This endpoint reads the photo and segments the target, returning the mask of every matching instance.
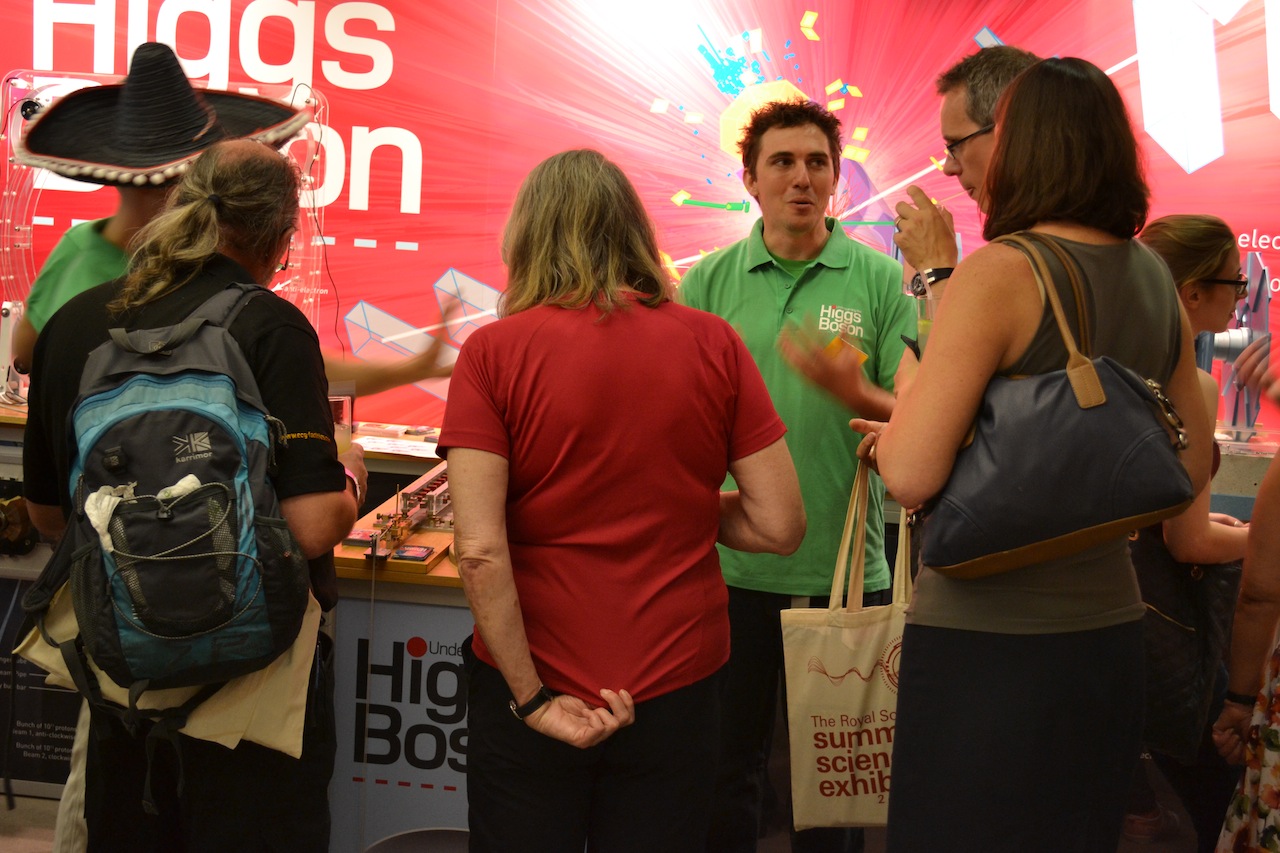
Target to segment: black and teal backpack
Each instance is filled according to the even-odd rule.
[[[169,731],[182,727],[190,710],[231,678],[263,668],[292,645],[300,628],[308,597],[308,566],[281,513],[272,481],[274,453],[284,429],[264,408],[254,377],[228,327],[248,300],[266,294],[258,286],[239,284],[219,292],[178,325],[146,330],[111,329],[111,339],[90,353],[67,425],[72,451],[70,477],[73,512],[62,540],[23,605],[39,626],[57,590],[68,582],[81,635],[60,645],[76,685],[97,709],[107,709],[134,731],[143,719],[164,720]],[[155,712],[137,708],[137,700],[146,689],[204,686],[181,708]],[[105,701],[87,658],[131,696],[128,709]]]

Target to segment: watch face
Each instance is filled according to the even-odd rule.
[[[912,278],[910,284],[910,289],[912,294],[917,297],[923,297],[927,295],[924,280],[921,273],[917,271]]]

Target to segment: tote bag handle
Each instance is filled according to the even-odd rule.
[[[828,609],[832,611],[856,612],[862,609],[862,596],[865,577],[865,551],[867,506],[869,497],[869,470],[866,465],[859,464],[851,494],[834,571]],[[893,579],[893,604],[906,605],[910,603],[913,587],[911,580],[911,528],[905,507],[900,510],[898,550]],[[846,571],[852,569],[846,586]]]
[[[869,494],[869,470],[865,464],[859,464],[855,476],[834,569],[829,604],[830,611],[844,610],[848,612],[861,610],[862,592],[865,573],[865,551],[867,506]]]

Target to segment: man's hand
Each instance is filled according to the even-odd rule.
[[[364,460],[364,448],[359,444],[354,443],[345,451],[338,455],[338,459],[350,473],[354,475],[357,488],[357,509],[363,498],[367,493],[368,472]]]
[[[600,694],[610,707],[593,708],[577,697],[561,694],[528,716],[524,722],[540,733],[579,748],[585,749],[604,741],[621,728],[632,724],[635,720],[634,701],[627,690],[614,691],[602,688]]]
[[[823,340],[826,336],[818,332],[811,322],[803,325],[787,324],[782,330],[777,341],[777,348],[784,361],[795,371],[842,402],[853,411],[860,411],[861,403],[867,398],[869,382],[864,375],[862,365],[867,358],[854,344],[843,340]]]
[[[440,357],[444,342],[438,337],[433,337],[431,342],[427,349],[420,353],[407,357],[404,364],[404,368],[409,377],[408,382],[416,382],[434,378],[450,377],[454,366],[452,362],[446,363],[441,362]]]
[[[897,232],[893,238],[907,263],[916,270],[955,266],[957,262],[957,251],[953,218],[950,212],[940,205],[935,206],[919,187],[911,184],[906,191],[916,205],[903,201],[894,206],[898,216],[896,220]]]

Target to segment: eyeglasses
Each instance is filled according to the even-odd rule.
[[[290,264],[292,248],[292,238],[296,231],[296,227],[292,227],[288,230],[289,240],[286,249],[286,254],[284,258],[277,266],[277,272],[282,272],[287,270]]]
[[[1242,275],[1236,278],[1230,279],[1211,278],[1201,279],[1201,283],[1215,285],[1229,285],[1235,287],[1235,297],[1237,300],[1246,298],[1248,295],[1248,290],[1249,280]]]
[[[945,148],[949,157],[953,159],[958,159],[958,150],[963,144],[976,137],[991,132],[994,128],[994,124],[988,124],[974,132],[952,142],[945,144]]]

